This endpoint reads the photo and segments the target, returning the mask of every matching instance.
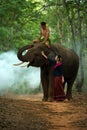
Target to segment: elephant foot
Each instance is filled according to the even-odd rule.
[[[53,98],[49,97],[51,98],[48,98],[48,102],[53,102],[54,101]]]
[[[72,100],[72,96],[70,95],[66,95],[66,97],[68,100]]]
[[[47,102],[48,101],[47,98],[42,98],[43,103],[44,102]]]

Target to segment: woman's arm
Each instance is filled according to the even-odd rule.
[[[62,83],[64,83],[64,76],[62,74]]]
[[[48,58],[45,54],[43,50],[41,53],[43,57],[44,56],[45,59],[49,59]]]

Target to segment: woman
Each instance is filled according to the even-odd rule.
[[[66,98],[65,93],[63,87],[64,78],[63,75],[63,69],[61,60],[61,56],[59,55],[54,57],[56,58],[53,60],[52,60],[47,57],[43,51],[42,52],[42,56],[44,56],[47,60],[48,58],[48,60],[53,67],[53,71],[54,81],[54,89],[53,87],[54,92],[53,93],[53,97],[54,101],[64,101]]]

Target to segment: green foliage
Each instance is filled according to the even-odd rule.
[[[55,42],[56,42],[66,45],[64,44],[69,45],[68,43],[71,41],[71,33],[70,26],[67,15],[66,10],[64,7],[63,0],[58,1],[56,0],[31,0],[33,1],[29,0],[0,0],[0,47],[3,51],[6,50],[13,49],[17,49],[24,45],[25,45],[32,42],[32,40],[38,38],[39,34],[40,26],[40,22],[42,21],[46,21],[51,31],[51,37],[52,43]],[[78,0],[77,1],[71,0],[66,1],[67,6],[67,10],[69,14],[69,17],[74,21],[75,25],[76,28],[78,23],[77,16],[77,5]],[[80,12],[82,23],[82,31],[84,39],[85,42],[86,34],[86,28],[87,24],[86,23],[87,19],[86,14],[87,2],[84,0],[85,1],[80,1]],[[72,11],[74,12],[73,14],[72,16]]]
[[[41,14],[37,11],[37,6],[38,8],[39,3],[35,2],[36,3],[32,2],[34,1],[28,0],[29,1],[25,0],[20,1],[22,0],[3,0],[5,1],[1,1],[0,8],[0,47],[3,51],[6,50],[12,49],[16,48],[16,49],[23,45],[28,43],[32,40],[34,36],[31,36],[35,34],[35,31],[37,31],[37,29],[36,24],[31,24],[35,22],[36,23],[38,22],[38,18]],[[31,27],[35,26],[34,27],[34,28]],[[34,32],[34,34],[33,34],[33,32]]]
[[[51,38],[52,42],[58,42],[62,44],[64,43],[64,44],[68,42],[69,44],[71,37],[71,33],[69,22],[68,24],[67,14],[63,4],[63,0],[58,1],[54,0],[41,0],[43,1],[37,0],[14,0],[1,0],[0,11],[0,47],[2,50],[17,49],[21,47],[23,45],[25,45],[32,42],[33,39],[38,38],[39,34],[40,26],[40,22],[42,21],[46,21],[51,31]],[[69,14],[69,18],[73,17],[74,22],[77,24],[77,5],[75,1],[67,0],[69,1],[66,1],[67,7]],[[86,23],[87,19],[86,16],[86,12],[85,10],[87,6],[86,1],[80,3],[81,16],[83,23],[83,31],[86,27]],[[83,37],[85,37],[86,33],[85,33],[86,31],[83,32]],[[72,9],[74,12],[74,17],[72,14]]]

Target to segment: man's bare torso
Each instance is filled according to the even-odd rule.
[[[50,32],[48,28],[44,29],[41,29],[41,36],[47,37],[45,36],[48,35],[48,38],[50,33]]]

